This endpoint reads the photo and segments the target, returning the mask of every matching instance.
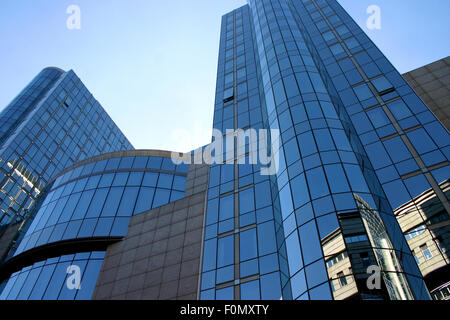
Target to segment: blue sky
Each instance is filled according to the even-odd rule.
[[[0,8],[0,109],[6,106],[41,69],[47,66],[56,66],[66,70],[73,69],[130,140],[136,148],[186,151],[210,142],[213,112],[221,15],[245,4],[247,0],[172,0],[168,1],[144,0],[1,0]],[[450,41],[448,41],[450,1],[436,0],[338,0],[342,5],[402,73],[448,56],[450,52]],[[367,7],[374,4],[381,8],[382,30],[370,30],[366,29]],[[67,7],[74,4],[81,8],[81,30],[70,30],[66,27]]]

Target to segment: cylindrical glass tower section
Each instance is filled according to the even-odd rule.
[[[171,153],[166,151],[139,150],[111,153],[87,159],[65,170],[50,183],[41,196],[34,210],[34,219],[13,257],[7,262],[16,273],[11,276],[2,293],[1,299],[89,299],[93,291],[107,245],[119,240],[126,235],[130,217],[177,200],[184,197],[188,165],[183,164],[175,165],[171,158]],[[82,289],[76,294],[66,288],[67,268],[73,265],[79,267],[82,275]],[[89,289],[83,287],[83,282]]]

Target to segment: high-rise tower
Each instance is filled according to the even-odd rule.
[[[429,297],[421,275],[394,215],[394,210],[424,192],[434,193],[444,218],[448,219],[449,203],[439,183],[449,178],[448,153],[450,140],[447,131],[423,103],[386,58],[335,0],[249,0],[250,4],[223,16],[214,120],[214,127],[225,133],[226,129],[262,128],[279,130],[281,148],[273,151],[280,162],[276,176],[261,176],[258,166],[245,166],[237,164],[213,165],[210,173],[202,271],[201,299],[340,299],[354,297],[373,299],[425,299]],[[370,270],[381,270],[382,285],[378,290],[367,286]],[[226,150],[228,155],[239,154],[238,150]]]
[[[211,144],[192,153],[181,155],[156,150],[117,152],[86,159],[61,172],[47,187],[34,211],[35,218],[16,253],[0,269],[0,278],[3,282],[2,299],[280,299],[288,300],[326,299],[431,299],[422,275],[396,218],[409,228],[409,220],[439,221],[437,228],[448,228],[449,133],[379,50],[335,0],[250,0],[248,4],[225,15],[222,22],[212,140]],[[67,267],[78,266],[83,273],[80,291],[70,291],[66,284]],[[189,161],[189,166],[172,163],[174,155]],[[432,260],[435,266],[447,263],[439,257]],[[448,247],[446,237],[438,249]]]
[[[31,208],[37,197],[50,180],[61,171],[76,162],[95,155],[113,151],[133,149],[133,147],[96,99],[92,95],[73,71],[65,72],[59,68],[50,67],[41,71],[29,84],[0,114],[0,233],[5,235],[2,239],[0,254],[0,262],[9,249],[9,245],[16,231],[28,216],[27,211]]]

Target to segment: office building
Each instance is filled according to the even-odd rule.
[[[30,83],[0,114],[0,231],[1,237],[0,262],[7,256],[17,239],[17,230],[24,228],[25,219],[29,218],[28,211],[33,205],[37,197],[52,178],[61,171],[74,163],[95,155],[113,151],[133,149],[133,147],[102,107],[72,70],[65,72],[59,68],[50,67],[41,71]]]
[[[206,218],[201,294],[201,299],[244,299],[248,298],[319,299],[357,298],[368,299],[428,299],[428,294],[419,270],[395,217],[394,210],[430,188],[448,213],[448,201],[439,185],[448,178],[448,133],[392,65],[336,1],[262,1],[255,1],[223,17],[214,124],[220,130],[251,127],[281,130],[280,167],[276,176],[261,177],[257,171],[243,170],[241,164],[228,170],[225,166],[211,167]],[[368,268],[373,265],[380,266],[383,280],[381,290],[368,289]]]
[[[423,202],[433,199],[444,218],[449,215],[450,207],[446,194],[449,175],[450,140],[448,132],[381,52],[335,0],[250,0],[248,4],[223,16],[222,21],[212,139],[211,145],[181,156],[187,162],[175,165],[171,152],[144,150],[111,153],[84,160],[63,171],[45,190],[36,207],[36,217],[14,256],[0,268],[0,278],[6,280],[0,299],[192,299],[337,300],[344,299],[427,300],[431,298],[420,269],[397,220],[400,211],[405,220],[423,213]],[[70,289],[71,276],[66,269],[74,266],[82,270],[81,289]],[[151,183],[146,180],[147,175],[159,178]],[[435,266],[447,263],[435,260]]]

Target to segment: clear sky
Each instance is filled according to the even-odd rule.
[[[66,70],[73,69],[126,135],[136,148],[187,151],[210,142],[213,112],[221,16],[226,13],[245,4],[246,0],[56,0],[0,0],[0,109],[6,106],[40,70],[47,66],[56,66]],[[450,0],[338,0],[399,70],[403,73],[450,55],[449,27]],[[369,5],[378,5],[381,9],[381,30],[368,30],[366,26],[367,15],[366,10]],[[70,15],[66,11],[71,4],[78,5],[81,11],[81,30],[69,30],[65,23]]]

